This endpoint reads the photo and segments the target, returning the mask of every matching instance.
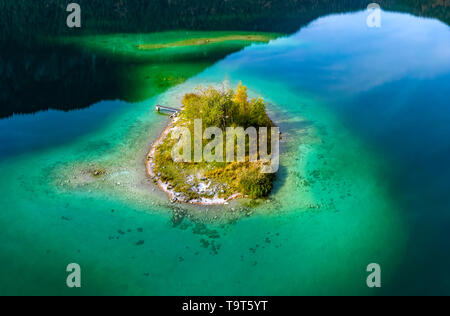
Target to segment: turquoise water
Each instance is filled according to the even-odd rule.
[[[381,29],[368,29],[365,23],[366,12],[323,17],[291,36],[252,46],[231,55],[183,83],[144,102],[101,101],[87,109],[64,113],[51,111],[0,120],[0,192],[0,267],[0,294],[222,295],[383,294],[449,294],[450,276],[446,268],[450,262],[448,229],[450,225],[448,187],[450,148],[450,112],[447,98],[450,79],[450,31],[448,26],[435,20],[384,12]],[[195,209],[179,206],[194,216],[176,224],[172,219],[173,206],[146,180],[144,160],[147,151],[169,119],[154,113],[154,103],[178,104],[184,94],[199,85],[235,85],[240,81],[247,85],[252,95],[264,97],[273,118],[284,133],[280,174],[270,201],[256,208],[253,215],[229,222],[211,217],[231,212],[233,206]],[[383,288],[375,290],[366,287],[366,266],[373,262],[381,264]],[[66,288],[66,266],[74,261],[82,266],[82,289]],[[107,170],[107,176],[96,180],[86,176],[88,169],[100,166]]]

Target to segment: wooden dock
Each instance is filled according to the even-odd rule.
[[[160,105],[156,105],[155,108],[157,112],[167,112],[171,113],[178,114],[180,113],[180,109],[178,109],[170,107]]]

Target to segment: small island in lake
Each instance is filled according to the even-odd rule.
[[[267,197],[272,189],[279,163],[279,148],[280,132],[267,114],[263,98],[249,99],[246,87],[240,83],[235,92],[233,89],[198,88],[195,93],[189,93],[184,96],[182,110],[173,114],[170,123],[152,147],[147,157],[147,171],[149,175],[160,188],[168,194],[172,202],[179,202],[203,205],[211,205],[226,204],[230,201],[242,197],[257,199]]]

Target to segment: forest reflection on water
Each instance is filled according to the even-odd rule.
[[[57,44],[46,39],[58,36],[73,36],[109,33],[138,33],[180,29],[201,30],[239,30],[292,33],[319,17],[335,13],[363,10],[367,5],[366,1],[309,1],[305,2],[289,1],[277,3],[268,2],[262,5],[255,0],[239,1],[239,5],[232,1],[224,5],[217,1],[207,1],[194,7],[190,1],[188,11],[185,3],[176,1],[169,6],[161,2],[130,1],[119,6],[113,5],[109,6],[97,1],[80,1],[86,21],[81,29],[72,31],[64,27],[66,15],[63,1],[46,0],[37,2],[5,0],[0,6],[0,42],[3,46],[0,52],[0,117],[7,117],[15,113],[31,113],[48,109],[70,110],[87,107],[101,100],[111,100],[118,99],[130,102],[145,100],[197,74],[229,54],[243,47],[238,47],[212,52],[205,56],[198,56],[198,61],[185,68],[184,63],[193,60],[184,60],[158,62],[141,60],[120,60],[99,54],[95,51]],[[382,8],[436,17],[448,23],[447,3],[398,0],[394,1],[379,1]]]

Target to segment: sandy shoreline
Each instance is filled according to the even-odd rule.
[[[173,127],[173,125],[176,121],[176,118],[172,118],[169,123],[158,138],[152,145],[146,157],[146,172],[149,177],[154,180],[157,185],[161,190],[167,194],[172,203],[178,202],[187,204],[205,206],[226,205],[230,202],[234,200],[242,197],[242,194],[238,193],[231,196],[227,199],[223,199],[215,198],[211,199],[203,198],[200,200],[193,200],[187,201],[180,199],[177,192],[168,188],[169,184],[164,182],[155,174],[154,169],[155,164],[154,160],[157,146],[169,135]]]

